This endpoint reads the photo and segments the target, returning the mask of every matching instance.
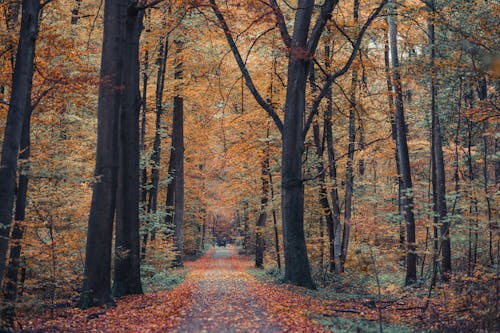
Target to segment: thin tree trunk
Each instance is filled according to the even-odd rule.
[[[121,91],[118,87],[122,85],[122,57],[127,3],[121,0],[106,0],[104,8],[104,32],[102,52],[98,108],[98,126],[95,177],[88,227],[84,279],[79,306],[85,309],[94,305],[114,304],[111,295],[111,261],[113,226],[116,202],[116,192],[118,173],[118,124],[120,107]]]
[[[183,135],[184,119],[183,98],[180,92],[181,86],[176,86],[176,95],[174,96],[173,125],[172,145],[174,150],[175,158],[175,175],[174,180],[175,184],[174,205],[174,222],[175,226],[174,239],[174,243],[177,252],[176,265],[183,266],[184,219],[184,133]],[[177,54],[176,57],[176,67],[174,79],[181,80],[183,76],[183,71],[182,60],[180,56],[180,52],[182,47],[182,42],[175,41]]]
[[[144,11],[137,9],[134,5],[130,5],[127,10],[127,16],[125,28],[125,43],[123,53],[123,65],[122,82],[123,90],[119,118],[119,167],[116,203],[116,227],[114,273],[113,295],[117,297],[132,294],[138,294],[142,293],[140,274],[140,262],[139,209],[140,185],[139,181],[140,169],[139,165],[140,161],[139,126],[140,98],[139,84],[140,79],[139,46],[140,37],[143,26],[143,19]]]
[[[351,227],[352,207],[352,201],[354,186],[354,176],[353,171],[355,144],[355,130],[356,132],[355,123],[356,101],[356,89],[358,77],[357,69],[354,69],[352,73],[350,102],[348,139],[349,138],[347,158],[345,195],[344,202],[344,226],[342,236],[342,244],[340,258],[340,270],[344,272],[344,266],[346,261]]]
[[[39,25],[39,12],[41,8],[39,0],[23,0],[22,7],[22,18],[11,89],[11,93],[4,135],[0,165],[0,287],[4,274],[11,226],[16,184],[16,175],[23,125],[27,112],[26,108],[30,103],[36,42]]]
[[[330,181],[332,182],[332,188],[330,194],[332,202],[332,211],[333,225],[327,224],[329,239],[330,258],[333,258],[333,264],[330,262],[329,270],[333,272],[334,268],[336,273],[341,273],[341,264],[340,260],[341,252],[341,238],[340,203],[337,182],[337,174],[332,126],[333,105],[332,98],[332,90],[330,85],[327,95],[327,109],[324,116],[324,131],[326,138]],[[329,45],[325,45],[325,52],[326,60],[325,66],[328,70],[330,67],[330,49]]]
[[[155,216],[157,211],[157,202],[159,186],[160,172],[161,148],[161,117],[163,113],[163,96],[166,66],[166,62],[168,54],[168,36],[166,36],[165,41],[160,42],[160,55],[158,61],[158,65],[156,92],[156,110],[155,133],[153,148],[153,152],[151,156],[151,163],[152,167],[151,172],[151,180],[149,192],[149,197],[147,211],[148,223],[156,223],[156,219],[151,220],[151,215]],[[156,233],[155,227],[154,225],[149,227],[151,234],[151,240],[154,241]],[[148,232],[146,231],[143,237],[143,247],[146,247]]]
[[[410,163],[408,149],[402,90],[401,89],[401,81],[399,67],[399,61],[397,45],[397,30],[395,22],[395,12],[393,0],[388,0],[389,10],[389,14],[388,18],[389,26],[389,34],[392,68],[392,72],[396,101],[396,114],[395,118],[396,122],[396,148],[400,163],[400,167],[402,187],[403,194],[402,199],[406,229],[407,248],[406,269],[406,286],[416,282],[416,274],[417,270],[416,265],[417,259],[415,237],[415,222],[413,208],[413,184],[412,186]]]
[[[142,106],[141,122],[140,141],[140,149],[141,157],[143,157],[145,153],[145,142],[147,122],[147,91],[149,75],[148,76],[149,66],[149,52],[147,49],[144,56],[143,79],[143,84],[141,104]],[[141,171],[141,200],[140,198],[141,205],[144,209],[146,207],[147,193],[147,167],[148,166],[144,165]]]
[[[385,69],[387,89],[389,93],[387,95],[388,102],[390,113],[390,115],[392,138],[396,144],[396,130],[395,115],[394,98],[393,93],[394,93],[391,75],[390,63],[388,34],[386,34],[385,37],[384,55]],[[396,169],[397,173],[398,193],[398,212],[399,234],[399,242],[402,248],[404,247],[405,239],[405,229],[402,223],[403,212],[402,201],[402,187],[399,157],[396,149],[395,151]]]
[[[434,19],[432,15],[429,21],[428,28],[429,42],[431,50],[431,71],[430,75],[431,105],[432,129],[433,182],[434,206],[436,225],[441,225],[441,240],[442,262],[442,276],[444,280],[448,280],[448,276],[451,271],[451,251],[449,231],[449,224],[447,218],[445,177],[440,122],[437,107],[437,96],[436,77],[437,73],[435,65],[436,52],[435,29]],[[429,4],[433,16],[435,13],[435,4],[433,0]]]
[[[268,174],[269,172],[269,162],[270,158],[269,153],[269,146],[267,145],[263,153],[261,176],[262,186],[261,206],[260,207],[261,210],[256,225],[256,240],[255,263],[255,268],[263,268],[264,266],[265,239],[265,229],[267,218],[267,213],[266,211],[268,202],[269,188]],[[268,136],[269,136],[269,131],[267,132]]]
[[[71,23],[72,25],[76,25],[77,24],[80,17],[79,18],[79,13],[81,5],[82,0],[75,0],[75,3],[73,8],[71,12]]]
[[[278,232],[277,219],[276,212],[274,206],[274,193],[273,182],[272,173],[270,169],[269,172],[269,183],[271,195],[272,212],[273,220],[274,237],[275,245],[276,258],[278,270],[281,271],[281,259],[280,254],[279,237]]]

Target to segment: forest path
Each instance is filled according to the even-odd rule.
[[[282,327],[256,299],[252,292],[257,281],[245,271],[249,263],[237,254],[237,249],[233,247],[224,248],[218,247],[209,251],[202,259],[186,264],[192,269],[187,279],[196,281],[195,291],[193,293],[193,300],[191,308],[187,310],[181,323],[174,331],[178,332],[282,332],[287,329]]]
[[[296,292],[292,286],[270,284],[258,282],[247,270],[253,268],[254,263],[250,258],[239,255],[237,248],[229,246],[225,248],[212,248],[202,257],[195,261],[185,263],[190,271],[185,280],[174,288],[169,290],[123,297],[116,300],[117,306],[109,308],[95,308],[80,310],[76,308],[64,309],[56,314],[46,313],[44,317],[34,318],[25,318],[22,323],[24,332],[180,332],[212,332],[216,333],[237,332],[325,332],[325,328],[311,320],[311,313],[325,313],[322,302],[311,297]]]

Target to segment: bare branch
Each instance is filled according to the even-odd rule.
[[[225,19],[217,5],[215,0],[210,0],[211,6],[218,20],[220,25],[223,30],[229,45],[242,74],[244,77],[248,88],[260,106],[270,115],[277,127],[280,132],[284,131],[283,130],[283,124],[280,118],[271,105],[266,102],[256,88],[243,60],[234,40]]]

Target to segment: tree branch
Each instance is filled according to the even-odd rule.
[[[335,79],[342,75],[346,73],[352,64],[357,55],[359,49],[364,35],[366,31],[371,24],[374,20],[380,13],[387,2],[387,0],[383,0],[381,4],[373,11],[361,29],[355,42],[353,46],[353,49],[349,58],[342,68],[334,73],[330,76],[328,78],[320,93],[314,102],[305,124],[303,132],[303,137],[305,138],[310,127],[312,123],[314,117],[317,113],[320,104],[322,100],[327,94],[328,90]]]
[[[216,4],[215,0],[210,0],[211,6],[218,20],[220,25],[223,30],[229,45],[242,74],[244,77],[248,88],[254,97],[257,102],[270,116],[272,118],[278,129],[281,133],[283,130],[283,124],[277,113],[275,111],[272,106],[267,103],[262,97],[255,86],[249,73],[238,49],[232,36],[224,17]]]
[[[276,0],[270,0],[269,4],[273,10],[274,14],[275,13],[277,24],[279,28],[282,39],[285,45],[289,48],[291,47],[291,38],[287,28],[283,13],[282,12]]]
[[[318,45],[321,35],[327,22],[330,18],[333,10],[338,3],[339,0],[325,0],[324,4],[322,5],[320,13],[311,33],[311,35],[307,44],[308,49],[310,54],[314,54]]]

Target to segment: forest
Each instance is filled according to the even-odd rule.
[[[493,0],[0,0],[0,332],[500,332],[500,100],[500,2]]]

